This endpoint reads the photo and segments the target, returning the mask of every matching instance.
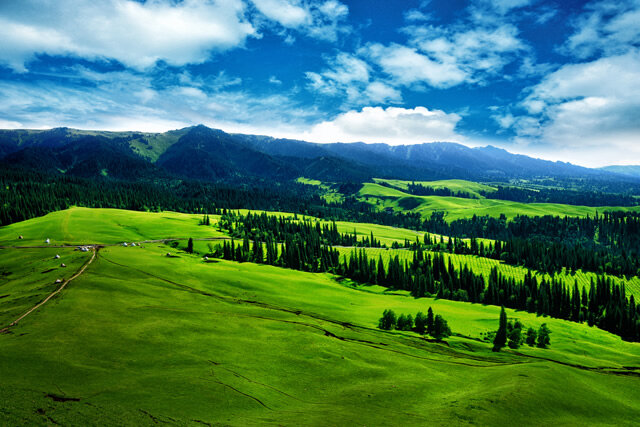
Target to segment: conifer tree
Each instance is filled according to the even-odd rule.
[[[434,331],[434,315],[433,311],[431,307],[429,307],[428,310],[426,322],[426,330],[429,335],[433,335]]]
[[[507,343],[507,317],[506,312],[503,305],[501,308],[499,323],[499,327],[493,342],[494,346],[493,347],[493,351],[496,352],[500,351]]]
[[[421,334],[425,334],[427,325],[427,318],[422,312],[418,312],[416,315],[415,320],[415,329],[417,333]]]
[[[451,331],[445,319],[440,315],[436,315],[434,321],[434,330],[433,335],[437,340],[441,340],[451,335]]]
[[[535,329],[531,327],[530,326],[527,330],[526,337],[526,344],[532,347],[536,344],[537,337],[537,333]]]
[[[385,309],[383,314],[379,321],[378,328],[385,330],[390,330],[396,328],[396,316],[393,310]]]
[[[543,323],[540,327],[539,332],[538,330],[537,344],[536,344],[538,348],[547,348],[550,344],[550,336],[549,336],[551,332],[548,327],[546,323]]]

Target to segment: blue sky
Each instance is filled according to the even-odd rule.
[[[88,129],[164,131],[200,123],[232,132],[253,133],[323,142],[354,141],[406,144],[447,140],[473,146],[493,144],[516,152],[592,166],[611,164],[640,164],[640,0],[553,1],[537,0],[365,0],[355,1],[321,0],[37,0],[0,1],[0,128],[44,128],[65,126]]]

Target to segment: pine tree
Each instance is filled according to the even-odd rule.
[[[549,336],[551,332],[547,326],[544,322],[540,327],[540,328],[538,332],[537,343],[537,347],[540,348],[547,348],[550,344],[550,336]]]
[[[530,346],[534,346],[536,343],[537,338],[537,334],[536,330],[531,327],[530,326],[527,330],[526,337],[526,344]]]
[[[508,323],[508,344],[509,348],[515,349],[519,348],[522,342],[522,324],[516,320],[515,324]]]
[[[445,319],[440,315],[436,315],[434,321],[434,330],[433,335],[437,340],[441,340],[451,335],[451,331]]]
[[[427,318],[422,312],[418,312],[416,315],[415,320],[415,329],[417,333],[421,334],[425,334],[427,325]]]
[[[434,315],[433,311],[431,307],[429,307],[428,310],[426,322],[426,331],[429,335],[433,335],[434,331]]]
[[[507,316],[504,307],[501,307],[500,317],[499,322],[499,327],[493,342],[494,346],[493,347],[493,351],[496,352],[500,351],[507,343]]]
[[[398,317],[396,327],[397,330],[406,331],[410,331],[413,327],[413,319],[411,315],[406,315],[402,314]]]
[[[396,328],[396,316],[393,310],[388,309],[384,310],[383,314],[379,321],[378,328],[385,330],[390,330]]]
[[[193,253],[194,248],[193,247],[193,239],[189,237],[187,245],[186,252],[191,253]]]

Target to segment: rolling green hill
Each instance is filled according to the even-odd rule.
[[[473,199],[454,197],[432,196],[414,196],[396,189],[387,187],[374,183],[365,183],[358,193],[359,198],[367,201],[380,209],[390,209],[394,211],[405,211],[418,212],[425,218],[430,216],[435,211],[445,211],[445,219],[449,221],[461,218],[468,218],[474,215],[497,217],[503,214],[508,218],[512,218],[518,215],[541,216],[550,215],[583,217],[588,215],[593,216],[596,212],[611,211],[627,211],[640,212],[640,207],[593,207],[544,203],[522,203],[493,199]]]
[[[437,190],[440,189],[448,189],[457,193],[461,193],[478,198],[485,198],[480,192],[495,192],[495,187],[475,182],[456,179],[432,181],[407,181],[392,179],[383,179],[375,178],[373,183],[386,183],[403,190],[407,190],[409,184],[414,184],[432,188]]]
[[[163,258],[164,247],[102,249],[97,261],[59,297],[14,328],[9,335],[0,335],[2,413],[8,422],[53,423],[90,423],[98,417],[106,424],[196,423],[253,424],[343,424],[357,421],[379,425],[382,410],[407,424],[442,423],[497,423],[516,405],[517,411],[509,419],[525,423],[531,418],[564,424],[609,422],[626,423],[640,415],[640,402],[629,398],[639,383],[634,376],[613,375],[623,366],[640,364],[640,349],[603,332],[579,325],[517,313],[508,313],[535,327],[545,320],[554,332],[551,350],[524,348],[518,352],[491,353],[489,344],[462,337],[453,337],[447,345],[426,342],[413,333],[385,332],[374,329],[381,310],[391,307],[399,312],[425,311],[428,304],[448,319],[453,331],[476,338],[495,327],[498,308],[443,301],[423,300],[358,291],[340,285],[327,276],[296,272],[265,266],[224,262],[205,264],[199,258],[181,253],[178,258]],[[558,389],[556,379],[561,375],[570,394]]]
[[[92,263],[60,293],[0,336],[0,412],[4,424],[148,425],[162,423],[181,425],[213,424],[342,425],[348,424],[387,425],[502,424],[507,413],[510,423],[574,425],[633,424],[640,416],[640,345],[589,326],[507,310],[509,316],[535,328],[547,322],[552,332],[549,350],[527,347],[494,353],[484,334],[497,329],[498,307],[425,298],[415,299],[402,292],[391,292],[376,286],[357,286],[329,274],[314,274],[255,264],[203,259],[157,242],[133,247],[113,246],[101,247]],[[0,229],[0,245],[41,245],[44,234],[57,242],[105,243],[182,236],[202,238],[220,236],[214,227],[197,226],[200,216],[168,213],[144,213],[74,208]],[[0,329],[18,313],[51,291],[54,277],[69,278],[92,255],[70,249],[45,247],[28,249],[0,248]],[[442,343],[428,341],[413,332],[381,331],[375,327],[383,309],[391,308],[398,313],[426,312],[429,306],[446,318],[455,335]],[[51,260],[55,252],[68,264],[64,273]],[[24,233],[25,240],[17,240],[16,233]]]

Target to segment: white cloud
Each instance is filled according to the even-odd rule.
[[[494,9],[501,14],[505,14],[515,9],[521,8],[532,4],[536,0],[486,0],[479,2],[487,4],[485,5]]]
[[[380,107],[366,107],[359,111],[349,111],[339,115],[332,120],[322,122],[312,127],[311,131],[300,136],[304,139],[310,141],[327,143],[334,142],[353,142],[386,143],[394,145],[439,141],[460,141],[465,139],[455,132],[455,128],[461,117],[454,113],[446,113],[440,110],[430,110],[424,107],[417,107],[413,109],[390,107],[385,109]]]
[[[141,69],[154,65],[159,59],[173,65],[204,62],[208,59],[211,51],[222,51],[243,45],[246,38],[255,34],[254,28],[244,17],[244,3],[240,0],[185,0],[177,3],[169,0],[150,0],[144,3],[128,0],[108,0],[96,2],[91,0],[51,1],[22,0],[18,2],[0,2],[0,60],[18,71],[24,71],[28,62],[38,54],[70,55],[93,59],[114,59],[130,67]]]
[[[421,11],[417,9],[410,9],[404,13],[404,17],[406,21],[413,22],[424,21],[428,21],[432,19],[431,15],[428,14]]]
[[[259,12],[271,22],[263,23],[266,27],[273,23],[278,23],[283,29],[295,30],[309,37],[333,42],[337,40],[340,34],[347,34],[351,30],[344,22],[348,14],[348,6],[336,0],[251,0]],[[285,40],[289,45],[296,40],[292,35],[284,31]]]
[[[539,84],[530,89],[530,95],[521,102],[528,115],[520,116],[510,121],[503,116],[496,116],[504,127],[511,127],[523,143],[534,144],[545,144],[548,150],[559,150],[562,146],[568,152],[573,149],[574,154],[582,156],[583,164],[593,164],[605,160],[614,162],[625,154],[640,157],[640,87],[637,83],[640,79],[640,51],[635,51],[622,55],[601,58],[592,62],[566,65],[545,77]],[[588,158],[595,155],[599,158]]]
[[[575,32],[568,39],[561,51],[567,54],[576,56],[583,59],[602,53],[606,55],[616,55],[624,53],[640,45],[640,1],[634,0],[619,0],[613,1],[607,0],[593,3],[586,5],[586,11],[574,22]]]
[[[494,27],[478,27],[470,29],[454,29],[429,26],[408,29],[411,35],[411,43],[422,52],[443,64],[448,64],[464,71],[470,76],[480,73],[496,74],[502,70],[505,65],[517,58],[518,55],[527,49],[518,36],[518,29],[512,24],[502,24]]]
[[[39,128],[65,126],[89,129],[163,131],[200,123],[229,130],[247,129],[272,129],[277,133],[280,127],[294,126],[320,119],[319,113],[313,108],[303,109],[286,93],[278,95],[259,96],[249,93],[234,85],[230,86],[220,80],[234,80],[227,76],[221,79],[219,75],[207,80],[197,79],[187,75],[166,84],[158,85],[148,77],[134,72],[116,72],[99,74],[77,67],[66,71],[70,76],[66,82],[44,80],[32,81],[28,83],[19,81],[0,81],[0,124],[9,127]]]
[[[368,84],[364,91],[364,98],[365,98],[376,104],[385,104],[389,102],[399,102],[402,98],[400,91],[386,84],[379,81],[375,81]]]
[[[341,51],[337,56],[328,61],[329,68],[319,73],[307,71],[306,76],[309,81],[309,88],[313,91],[324,95],[342,97],[346,97],[348,104],[383,104],[391,102],[399,102],[402,98],[400,91],[381,81],[371,79],[370,65],[358,57]]]
[[[299,1],[293,0],[251,0],[260,12],[270,19],[277,22],[287,28],[295,28],[304,25],[311,24],[312,20],[311,14],[308,8]]]
[[[379,44],[371,44],[366,49],[366,55],[379,65],[385,73],[392,77],[395,82],[404,85],[408,85],[425,82],[434,87],[443,88],[451,87],[463,82],[469,77],[467,73],[454,64],[434,61],[427,56],[420,53],[414,48],[396,44],[386,46]]]

